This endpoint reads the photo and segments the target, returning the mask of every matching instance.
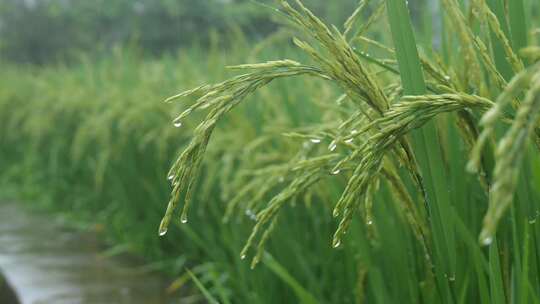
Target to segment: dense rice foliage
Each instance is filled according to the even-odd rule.
[[[387,17],[384,2],[363,1],[341,30],[329,27],[298,2],[293,7],[283,1],[280,12],[293,26],[297,48],[272,46],[285,43],[285,31],[258,45],[250,45],[238,37],[234,48],[224,53],[216,46],[206,53],[195,47],[155,61],[141,60],[135,51],[118,49],[114,57],[93,62],[82,60],[78,66],[23,69],[7,66],[0,71],[0,144],[2,180],[28,199],[48,197],[46,206],[69,213],[79,220],[103,224],[111,240],[156,262],[156,266],[181,276],[175,287],[191,276],[183,271],[186,266],[192,269],[207,297],[226,303],[540,303],[540,189],[539,116],[540,108],[540,67],[538,63],[536,6],[532,2],[473,1],[464,6],[453,0],[441,1],[445,18],[442,51],[433,50],[426,44],[418,57],[405,5],[389,0]],[[247,62],[265,62],[236,66],[243,74],[232,74],[221,67]],[[196,88],[170,98],[171,103],[158,103],[179,89]],[[163,207],[172,186],[172,198],[160,225]],[[418,41],[428,41],[431,33],[421,32]],[[364,20],[366,7],[373,12]]]
[[[244,176],[236,176],[232,166],[240,160],[254,165],[287,158],[298,148],[295,142],[273,141],[281,137],[281,131],[320,121],[323,105],[315,108],[308,98],[313,91],[328,101],[338,96],[333,89],[317,81],[297,81],[276,83],[271,88],[274,92],[262,91],[255,96],[262,101],[237,109],[218,129],[219,138],[207,152],[214,160],[206,165],[189,226],[176,224],[165,238],[159,238],[156,232],[170,188],[167,173],[174,156],[190,138],[193,124],[187,120],[181,128],[175,128],[171,123],[174,113],[181,112],[183,108],[162,103],[163,98],[179,89],[178,84],[193,86],[210,78],[216,80],[227,76],[224,66],[255,56],[261,58],[277,54],[292,55],[287,49],[269,49],[260,54],[237,41],[238,48],[223,53],[216,47],[208,51],[196,47],[180,51],[177,56],[151,61],[139,57],[135,51],[118,49],[113,57],[69,67],[22,68],[5,64],[1,71],[1,146],[2,198],[25,199],[33,205],[59,212],[79,223],[105,228],[104,236],[116,245],[110,252],[130,251],[144,255],[153,267],[185,279],[184,267],[188,267],[221,298],[242,302],[273,303],[283,301],[296,301],[295,293],[275,273],[263,268],[252,270],[238,256],[252,226],[253,221],[243,213],[226,224],[221,223],[227,199],[235,194],[232,184],[243,183]],[[289,223],[276,231],[275,267],[283,267],[297,280],[302,282],[296,294],[304,288],[320,299],[353,298],[356,271],[354,267],[354,247],[336,252],[328,245],[335,223],[328,217],[329,207],[314,202],[310,209],[300,203],[285,219]],[[335,277],[347,275],[349,284],[335,283]],[[310,254],[300,249],[304,247],[313,249]],[[262,120],[272,122],[267,126],[260,125]],[[256,139],[263,134],[266,140]],[[254,150],[260,154],[250,156]]]

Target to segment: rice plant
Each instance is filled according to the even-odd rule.
[[[222,201],[229,195],[223,191],[230,183],[243,182],[244,176],[232,177],[236,163],[240,158],[247,164],[247,151],[265,151],[250,160],[254,164],[284,157],[283,149],[292,151],[293,143],[274,145],[266,132],[277,133],[280,125],[295,126],[299,120],[316,121],[319,116],[319,108],[291,107],[287,99],[307,100],[306,88],[323,96],[332,96],[334,89],[309,81],[281,83],[273,89],[281,92],[280,96],[270,96],[264,89],[256,94],[259,98],[275,100],[275,106],[264,110],[282,117],[271,130],[254,128],[263,112],[255,106],[247,107],[228,116],[224,128],[216,128],[221,140],[208,149],[207,157],[217,160],[204,166],[204,182],[199,185],[200,193],[188,225],[173,225],[168,236],[160,239],[154,232],[160,218],[161,203],[166,197],[168,182],[165,178],[171,157],[187,142],[192,124],[186,120],[181,128],[175,128],[170,122],[174,113],[184,109],[160,103],[164,88],[173,93],[177,83],[193,85],[211,77],[215,80],[228,75],[221,66],[252,56],[267,57],[271,54],[294,54],[294,49],[266,47],[256,53],[246,47],[240,38],[236,38],[235,48],[225,59],[217,42],[207,51],[196,45],[175,55],[152,60],[140,56],[137,49],[116,49],[114,55],[93,60],[82,56],[80,63],[71,66],[23,67],[5,63],[0,73],[0,109],[1,197],[25,202],[29,206],[58,213],[82,229],[98,229],[113,248],[107,252],[130,252],[145,257],[149,264],[147,269],[158,269],[173,277],[170,289],[182,288],[189,277],[184,269],[189,268],[220,302],[256,302],[295,301],[296,295],[321,299],[338,299],[347,293],[348,285],[342,284],[332,287],[334,274],[347,272],[351,278],[354,272],[352,251],[331,256],[335,263],[321,264],[319,255],[285,251],[266,261],[273,271],[252,271],[237,258],[253,220],[246,214],[222,224]],[[277,228],[273,237],[284,240],[281,246],[292,248],[297,240],[303,239],[301,231],[316,231],[320,235],[330,235],[332,221],[321,215],[319,205],[307,210],[298,223],[294,214],[281,216],[290,219],[289,228]],[[313,272],[295,263],[300,259],[311,265],[320,265],[319,270],[327,274],[327,280],[316,280]],[[185,293],[185,301],[200,301],[202,295]],[[320,239],[313,238],[308,241],[317,248],[326,248]],[[289,287],[289,283],[295,283],[294,292]],[[336,262],[340,260],[347,261],[347,265]],[[203,67],[197,62],[208,62]]]
[[[536,275],[528,275],[529,268],[538,267],[529,262],[530,231],[527,215],[515,210],[538,210],[538,190],[527,171],[520,168],[538,162],[540,96],[539,91],[539,67],[534,47],[525,48],[527,26],[518,18],[525,15],[525,5],[533,7],[529,2],[514,1],[508,11],[501,1],[473,1],[463,6],[455,0],[442,0],[446,31],[445,54],[458,54],[450,57],[433,50],[431,56],[418,52],[407,6],[404,1],[390,0],[379,4],[386,7],[392,41],[375,41],[365,36],[371,22],[351,36],[353,24],[359,23],[367,1],[361,1],[358,8],[346,22],[342,30],[324,23],[298,0],[292,5],[286,1],[279,1],[281,13],[296,27],[299,38],[293,38],[294,44],[312,58],[309,64],[285,59],[260,63],[231,66],[246,72],[223,82],[200,86],[168,98],[167,102],[194,95],[196,101],[174,119],[177,126],[193,112],[208,109],[206,117],[199,123],[188,146],[180,155],[168,174],[173,188],[171,198],[159,229],[159,234],[164,235],[181,200],[180,223],[186,223],[204,155],[216,125],[251,94],[275,80],[295,76],[314,77],[333,84],[342,92],[337,107],[328,107],[324,112],[333,120],[288,131],[283,136],[298,140],[298,152],[288,160],[263,163],[255,169],[244,169],[241,159],[236,171],[251,171],[251,181],[237,184],[236,196],[232,196],[226,211],[226,220],[236,210],[250,210],[256,223],[240,254],[241,259],[251,256],[251,268],[265,257],[265,245],[280,222],[278,217],[285,205],[300,197],[315,193],[330,179],[340,178],[346,181],[340,196],[332,202],[324,201],[332,206],[332,216],[339,220],[331,242],[333,248],[340,246],[354,219],[359,217],[374,248],[383,237],[378,216],[373,213],[374,199],[380,194],[383,183],[399,206],[397,215],[405,219],[414,235],[421,253],[416,259],[420,285],[408,290],[424,302],[497,302],[538,300],[539,293]],[[474,207],[484,214],[481,228],[474,224],[479,212],[458,212],[463,205],[451,192],[464,190],[464,186],[450,180],[448,167],[456,168],[451,145],[462,145],[469,156],[467,165],[461,160],[460,174],[473,173],[478,183],[469,189],[484,206]],[[375,57],[363,50],[375,47],[383,50],[388,57]],[[516,195],[520,203],[511,214],[507,214]],[[472,260],[477,269],[466,269]],[[432,287],[431,291],[423,290],[422,283]],[[506,225],[499,223],[510,216],[510,220]],[[383,19],[382,14],[376,13],[374,19]],[[375,294],[376,301],[387,303]],[[375,272],[369,272],[368,277],[378,276]],[[479,234],[477,242],[470,238]],[[368,285],[376,285],[372,278]]]
[[[149,269],[159,269],[173,277],[169,290],[181,289],[190,280],[194,282],[183,300],[236,303],[540,303],[540,242],[539,207],[540,163],[538,129],[539,91],[538,3],[528,0],[431,1],[435,10],[418,12],[412,22],[405,1],[362,1],[341,26],[332,26],[300,2],[277,1],[275,15],[285,27],[258,44],[245,39],[237,32],[229,36],[213,36],[209,49],[196,45],[158,59],[144,58],[137,49],[117,48],[112,56],[95,59],[84,57],[71,66],[23,67],[2,63],[0,78],[0,194],[65,216],[86,228],[103,227],[112,252],[129,251],[146,257]],[[434,22],[441,28],[418,27],[419,20]],[[162,210],[172,187],[167,210]],[[230,47],[222,51],[224,39]]]

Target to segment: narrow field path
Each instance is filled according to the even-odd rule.
[[[94,234],[71,231],[44,215],[31,213],[13,203],[0,203],[0,270],[17,295],[22,304],[104,303],[128,303],[132,304],[145,303],[176,303],[164,291],[166,287],[165,280],[159,276],[138,271],[134,263],[120,257],[108,258],[100,254],[103,249]]]

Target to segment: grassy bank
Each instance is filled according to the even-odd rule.
[[[538,64],[530,57],[519,57],[522,41],[507,39],[497,18],[508,19],[509,31],[529,31],[531,26],[518,22],[519,13],[527,13],[528,23],[537,24],[533,13],[513,6],[508,13],[480,1],[465,9],[452,0],[443,1],[444,15],[442,51],[423,43],[418,57],[405,6],[389,0],[390,35],[386,32],[385,6],[372,6],[373,30],[363,26],[360,11],[345,24],[343,34],[329,28],[301,5],[280,7],[302,40],[295,40],[296,48],[278,35],[253,46],[239,38],[232,49],[222,50],[217,42],[208,51],[195,47],[158,60],[141,59],[135,50],[118,49],[112,57],[96,60],[81,59],[80,64],[68,67],[23,68],[5,65],[0,72],[0,126],[1,180],[27,201],[40,202],[43,207],[69,214],[78,221],[103,225],[111,242],[140,254],[171,275],[187,278],[183,267],[190,267],[213,297],[224,303],[538,303],[540,299],[540,205],[540,156],[537,145]],[[162,103],[164,98],[204,83],[218,83],[183,94],[181,102]],[[158,237],[158,227],[171,191],[172,199]],[[245,62],[262,64],[236,67],[242,72],[223,68]],[[418,41],[430,41],[430,33],[419,33]],[[535,44],[534,30],[524,43]],[[187,217],[176,211],[182,205]],[[376,43],[364,36],[379,38]]]

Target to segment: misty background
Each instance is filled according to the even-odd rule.
[[[98,54],[104,52],[116,45],[129,45],[139,47],[146,55],[157,55],[196,43],[206,43],[212,33],[217,34],[238,31],[250,39],[258,40],[276,30],[279,19],[270,6],[275,6],[274,1],[256,0],[101,0],[86,1],[81,0],[1,0],[0,5],[0,57],[4,60],[40,64],[56,61],[70,60],[82,53]],[[305,1],[319,14],[336,22],[343,19],[354,10],[357,1],[353,0],[330,1],[320,0]]]

